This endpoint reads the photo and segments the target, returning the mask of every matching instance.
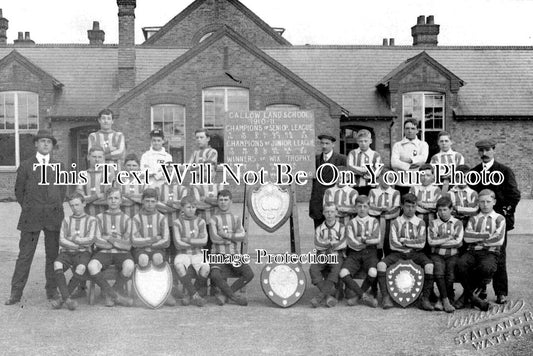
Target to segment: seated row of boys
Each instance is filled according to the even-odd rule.
[[[106,296],[106,305],[112,307],[115,303],[126,306],[131,306],[134,300],[121,294],[127,281],[134,271],[134,261],[142,268],[146,268],[151,261],[155,266],[159,266],[165,262],[168,248],[172,239],[175,247],[170,252],[173,257],[173,263],[179,278],[188,294],[181,302],[187,306],[191,301],[198,306],[203,306],[206,302],[199,292],[207,285],[207,276],[221,292],[216,295],[217,304],[222,305],[229,299],[240,305],[247,305],[246,297],[235,294],[255,277],[250,267],[245,264],[239,267],[225,264],[209,264],[204,262],[201,249],[206,246],[208,237],[205,220],[196,215],[196,200],[191,196],[184,196],[180,201],[182,213],[172,223],[172,237],[169,236],[167,217],[156,210],[159,198],[157,190],[150,188],[145,189],[141,194],[142,209],[131,218],[121,210],[122,194],[120,189],[115,187],[107,190],[105,194],[108,209],[94,217],[85,213],[86,202],[82,194],[75,193],[68,198],[73,215],[64,218],[60,233],[60,253],[54,265],[61,298],[52,302],[52,307],[58,309],[65,305],[71,310],[76,309],[77,304],[70,296],[79,284],[85,280],[84,274],[88,271],[90,276],[100,287]],[[240,245],[245,236],[241,219],[231,213],[232,194],[226,190],[222,190],[217,193],[218,207],[210,218],[210,234],[213,252],[217,254],[233,254],[240,252]],[[120,270],[115,286],[111,287],[101,272],[111,265],[116,265]],[[240,277],[230,287],[225,279],[231,274],[236,274]],[[68,285],[64,273],[68,268],[72,268],[73,276]],[[192,283],[191,278],[196,278],[196,284]]]
[[[325,221],[315,230],[315,246],[318,254],[336,254],[339,263],[327,265],[313,264],[310,268],[311,282],[319,288],[319,294],[311,300],[312,307],[317,307],[324,301],[329,308],[337,304],[337,289],[342,288],[339,277],[346,286],[347,305],[355,305],[360,301],[369,306],[378,307],[376,277],[381,291],[383,309],[394,307],[386,285],[386,268],[401,260],[411,260],[424,268],[424,283],[421,294],[420,307],[425,310],[443,310],[452,312],[469,304],[482,310],[488,310],[489,304],[477,295],[490,281],[496,269],[496,259],[505,237],[505,218],[494,211],[495,195],[493,191],[486,189],[477,194],[465,186],[456,186],[446,195],[435,194],[437,201],[431,204],[410,193],[401,197],[402,216],[398,216],[400,206],[395,204],[400,195],[380,178],[380,187],[370,190],[370,197],[355,194],[345,187],[334,187],[326,191],[324,206]],[[341,190],[355,198],[354,204],[356,217],[350,218],[343,207]],[[455,301],[453,285],[456,274],[464,289],[463,295]],[[429,299],[435,279],[441,299],[433,306]],[[367,273],[361,287],[353,279],[360,271]],[[438,216],[426,223],[424,219],[435,208]],[[386,203],[385,192],[391,196],[391,203]],[[374,294],[367,292],[372,286]],[[382,258],[382,246],[386,251]],[[386,236],[391,237],[387,243]],[[465,251],[461,256],[460,249]]]

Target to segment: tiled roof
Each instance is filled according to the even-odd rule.
[[[449,47],[423,48],[407,46],[384,47],[380,46],[289,46],[262,50],[355,116],[392,116],[385,99],[377,93],[376,86],[385,76],[404,62],[425,50],[430,56],[463,80],[466,84],[459,89],[456,113],[460,115],[485,116],[533,115],[533,47]],[[118,97],[117,86],[117,45],[106,45],[101,47],[77,45],[39,45],[32,47],[0,47],[0,59],[15,49],[33,63],[63,84],[61,94],[51,116],[95,116],[99,110],[112,102]],[[148,46],[136,46],[136,82],[140,83],[186,52],[184,48],[152,48]]]
[[[272,48],[263,50],[345,108],[354,116],[391,116],[389,108],[376,91],[376,83],[406,60],[424,51],[433,58],[464,81],[465,85],[459,89],[457,115],[495,116],[500,115],[526,115],[533,116],[533,47],[427,47],[397,46],[393,47],[373,46],[294,46],[290,48]]]

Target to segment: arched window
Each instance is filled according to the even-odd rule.
[[[185,135],[185,108],[183,105],[167,104],[160,104],[151,106],[151,129],[162,129],[165,136],[165,147],[167,152],[171,154],[175,163],[185,163],[184,155]]]
[[[19,166],[21,161],[31,156],[35,151],[33,141],[33,137],[39,129],[39,110],[38,95],[31,92],[0,92],[0,168],[15,168]]]

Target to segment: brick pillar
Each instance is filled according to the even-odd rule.
[[[118,80],[119,90],[122,91],[129,90],[135,86],[135,16],[136,0],[117,0],[117,4],[119,9],[118,15],[119,19],[119,40],[118,63]]]
[[[4,18],[2,13],[2,9],[0,9],[0,46],[5,46],[7,43],[7,34],[6,34],[8,27],[8,19]]]

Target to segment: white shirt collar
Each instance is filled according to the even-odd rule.
[[[420,141],[417,136],[416,138],[415,136],[415,139],[411,140],[407,139],[409,138],[404,137],[400,142],[401,144],[412,143],[415,145],[418,145]]]
[[[487,170],[491,168],[492,167],[494,163],[494,159],[492,159],[492,160],[486,163],[483,163],[483,169],[487,169]]]
[[[329,160],[331,157],[333,153],[333,150],[328,153],[327,154],[323,153],[323,157],[324,161],[329,161]]]
[[[36,157],[39,163],[43,163],[43,159],[44,159],[44,163],[47,164],[50,162],[50,154],[44,155],[40,154],[42,153],[37,152],[36,155]]]

